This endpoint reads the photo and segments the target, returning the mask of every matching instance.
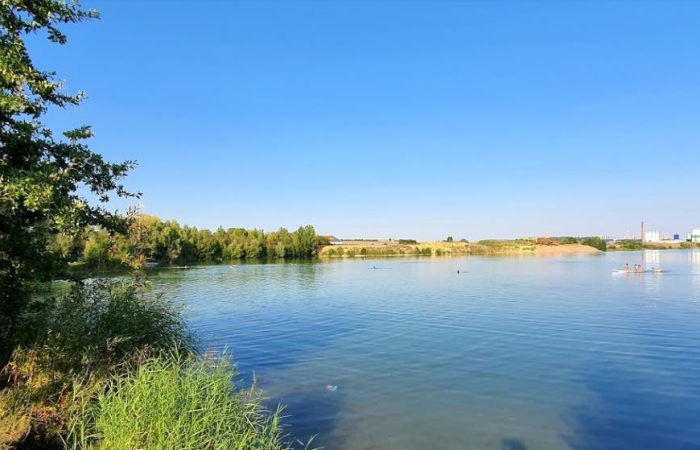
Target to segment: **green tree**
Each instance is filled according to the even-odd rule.
[[[82,259],[84,263],[92,267],[103,267],[108,264],[109,260],[111,243],[110,236],[108,232],[102,229],[98,229],[91,233],[90,234],[85,244]]]
[[[583,239],[582,243],[583,245],[587,245],[598,249],[602,251],[606,251],[607,247],[606,242],[599,237],[588,237],[584,239]]]
[[[58,29],[63,24],[79,22],[99,17],[96,11],[83,9],[79,3],[53,0],[9,0],[0,2],[0,343],[10,343],[17,317],[28,302],[31,282],[49,278],[56,269],[52,262],[49,244],[57,233],[72,235],[89,226],[98,225],[109,232],[124,226],[124,220],[105,209],[103,205],[112,195],[131,196],[119,182],[135,164],[131,161],[115,164],[107,162],[98,154],[90,150],[84,141],[93,134],[89,126],[82,126],[57,136],[40,121],[50,107],[63,107],[80,104],[83,93],[72,94],[64,92],[54,73],[40,70],[34,64],[25,45],[26,35],[45,33],[49,41],[61,45],[66,43],[66,36]],[[100,201],[93,205],[78,193],[79,186],[90,192]]]

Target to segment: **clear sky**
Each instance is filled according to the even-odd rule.
[[[140,165],[126,181],[130,189],[143,192],[145,211],[197,227],[238,226],[272,229],[314,224],[318,232],[343,237],[470,238],[637,233],[642,218],[649,229],[685,234],[700,221],[700,2],[413,2],[393,1],[317,2],[135,1],[83,2],[102,11],[102,20],[68,27],[69,43],[64,48],[33,42],[35,61],[41,68],[57,70],[70,89],[85,89],[89,97],[82,106],[51,116],[51,124],[61,129],[91,123],[96,134],[90,146],[112,160],[136,159]]]

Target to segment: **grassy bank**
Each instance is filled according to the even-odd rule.
[[[95,398],[80,404],[71,418],[67,434],[69,446],[73,448],[86,449],[106,448],[115,450],[148,449],[159,450],[182,449],[241,449],[260,450],[289,448],[282,438],[283,432],[280,422],[280,410],[270,416],[260,405],[258,396],[254,390],[240,391],[234,388],[235,372],[226,358],[214,358],[200,359],[173,354],[163,357],[150,359],[136,369],[111,379]]]
[[[590,245],[578,243],[538,242],[534,240],[484,240],[477,243],[461,242],[418,242],[414,244],[402,244],[395,241],[357,242],[345,244],[324,246],[319,250],[319,257],[324,258],[386,257],[405,256],[449,256],[472,255],[509,255],[550,253],[597,253],[599,250]]]
[[[79,283],[67,294],[35,301],[22,319],[23,332],[0,381],[0,449],[21,448],[52,449],[66,448],[85,449],[134,449],[210,448],[287,449],[278,413],[268,414],[253,391],[237,390],[233,382],[235,372],[226,357],[197,357],[194,340],[189,333],[178,306],[150,291],[148,284],[140,280]]]
[[[642,243],[642,241],[638,239],[634,240],[621,240],[608,245],[608,249],[612,251],[627,251],[650,250],[663,250],[686,249],[700,249],[700,243],[684,242],[669,242],[647,243]]]

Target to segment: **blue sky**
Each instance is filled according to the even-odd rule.
[[[85,89],[89,97],[82,106],[51,115],[51,125],[61,129],[88,123],[95,128],[91,147],[112,160],[137,159],[140,166],[126,180],[131,189],[145,193],[142,200],[147,212],[200,227],[239,226],[272,229],[314,224],[319,232],[345,237],[470,238],[637,233],[640,220],[665,233],[683,233],[700,224],[700,26],[700,3],[652,2],[337,2],[112,1],[83,3],[101,10],[102,20],[66,27],[70,41],[64,48],[33,41],[34,61],[42,68],[57,70],[69,89]]]

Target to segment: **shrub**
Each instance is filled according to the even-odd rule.
[[[623,240],[617,241],[617,242],[621,248],[628,250],[641,250],[643,247],[641,240],[637,239],[626,239],[628,240]]]
[[[82,404],[71,420],[68,439],[71,446],[78,449],[90,449],[107,448],[113,450],[149,449],[160,450],[197,448],[208,449],[232,449],[273,450],[290,448],[283,440],[283,430],[280,424],[280,409],[270,416],[260,404],[260,399],[253,389],[241,392],[234,387],[234,370],[225,358],[189,359],[175,355],[168,358],[158,358],[150,360],[131,373],[113,378],[105,391],[99,394],[95,400]]]
[[[605,251],[607,250],[607,246],[606,242],[599,237],[588,237],[584,239],[583,239],[582,243],[583,245],[587,245],[599,249],[597,250]]]
[[[148,349],[157,351],[169,349],[174,345],[190,350],[195,346],[178,307],[161,296],[147,292],[147,282],[138,280],[114,281],[100,280],[77,283],[68,294],[38,306],[37,312],[27,317],[27,329],[37,328],[33,335],[23,337],[34,347],[41,347],[57,370],[78,372],[87,370],[111,373],[115,368],[140,350]]]
[[[417,244],[417,241],[413,239],[399,239],[399,244],[402,245]]]
[[[94,281],[87,283],[79,283],[67,294],[57,298],[33,303],[31,312],[23,318],[23,345],[15,349],[11,359],[3,372],[9,387],[0,390],[0,421],[3,425],[14,422],[14,426],[0,427],[0,443],[8,445],[19,437],[23,439],[28,435],[40,436],[45,447],[62,433],[65,423],[66,393],[76,385],[93,386],[113,374],[121,373],[152,355],[159,355],[176,345],[188,353],[195,346],[177,307],[160,297],[146,292],[144,283],[139,281]]]
[[[578,240],[574,237],[567,236],[560,239],[560,243],[563,244],[577,244],[578,242]]]

